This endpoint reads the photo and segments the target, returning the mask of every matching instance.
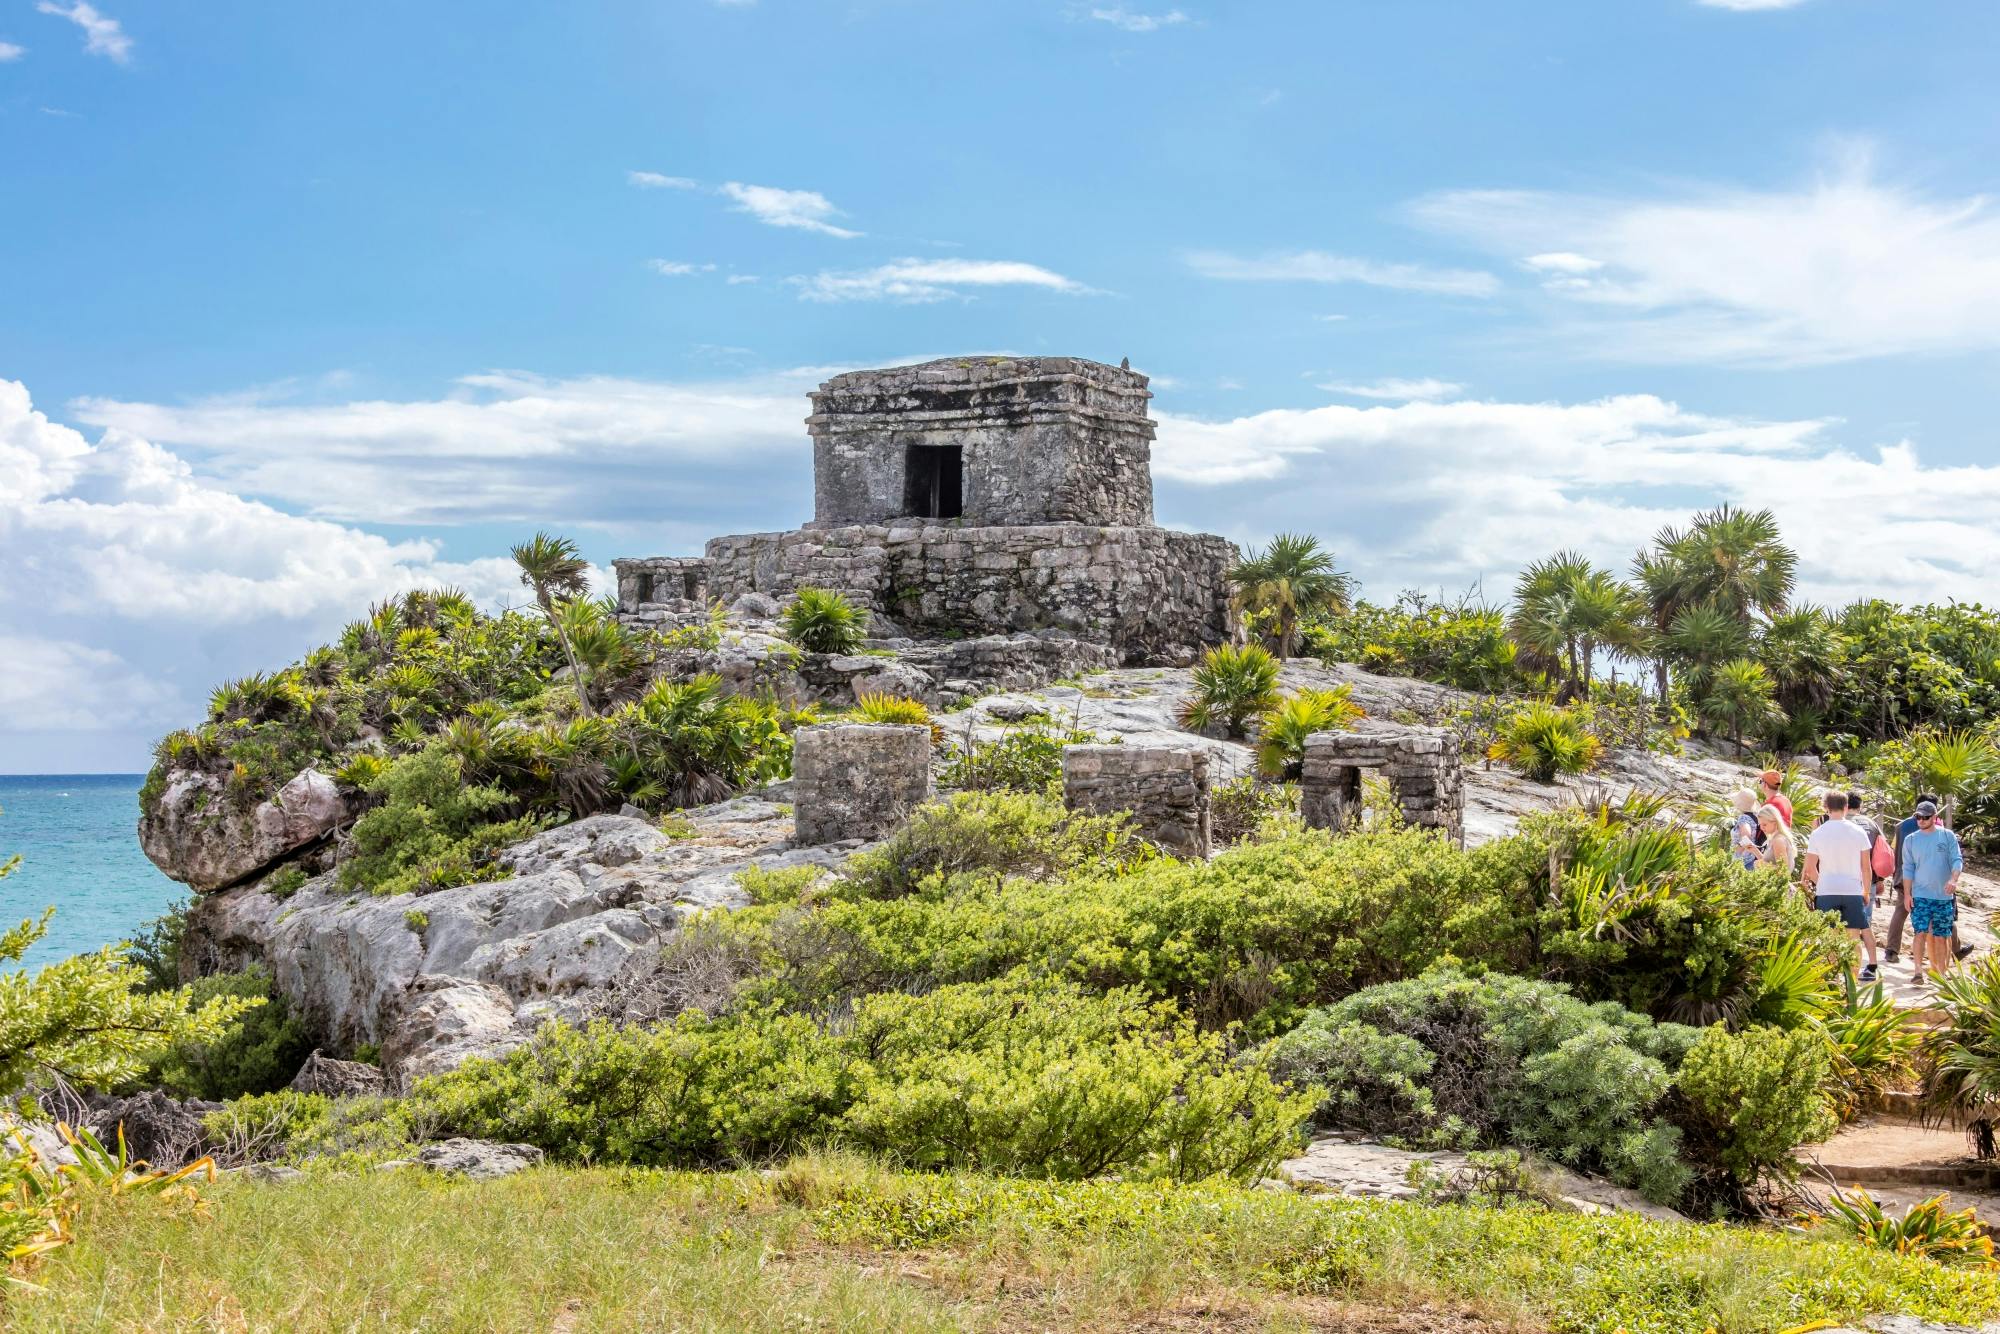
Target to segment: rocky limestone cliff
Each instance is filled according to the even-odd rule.
[[[221,778],[198,772],[177,771],[169,775],[163,793],[140,815],[139,834],[142,850],[164,873],[203,894],[246,881],[329,836],[355,814],[331,777],[309,768],[297,774],[268,799],[244,810],[231,803]]]

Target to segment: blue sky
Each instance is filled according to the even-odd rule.
[[[142,768],[150,738],[193,715],[213,679],[283,662],[398,585],[445,578],[500,597],[505,544],[540,524],[574,534],[592,557],[695,550],[710,533],[796,525],[810,509],[804,392],[835,369],[979,350],[1123,357],[1155,376],[1161,518],[1255,543],[1282,526],[1318,532],[1378,597],[1403,587],[1503,589],[1523,562],[1562,544],[1620,563],[1659,523],[1720,500],[1774,506],[1805,554],[1810,596],[1978,597],[2000,537],[1993,411],[2000,291],[1993,96],[2000,9],[1973,0],[1363,4],[756,3],[185,5],[0,0],[0,650],[0,771]]]

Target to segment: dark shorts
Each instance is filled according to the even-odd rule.
[[[1910,925],[1916,933],[1943,938],[1952,936],[1955,932],[1956,902],[1953,898],[1931,898],[1913,897],[1909,917]]]
[[[1818,895],[1815,899],[1815,906],[1819,911],[1839,914],[1846,929],[1858,931],[1869,929],[1870,913],[1867,899],[1862,895]]]

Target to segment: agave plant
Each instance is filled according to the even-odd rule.
[[[1559,775],[1574,775],[1594,767],[1603,753],[1602,743],[1575,714],[1548,701],[1535,701],[1515,713],[1489,748],[1488,758],[1512,765],[1533,781],[1552,785]]]
[[[1785,938],[1758,960],[1756,971],[1756,994],[1750,1009],[1751,1021],[1787,1029],[1802,1027],[1825,1016],[1836,1001],[1832,986],[1832,964],[1813,943],[1795,935]]]
[[[1208,651],[1193,674],[1193,695],[1180,706],[1179,721],[1187,730],[1202,731],[1219,726],[1230,739],[1245,740],[1248,722],[1271,708],[1277,701],[1278,661],[1262,647],[1221,645]]]
[[[1920,1090],[1926,1116],[1937,1123],[1961,1121],[1966,1127],[1975,1155],[1983,1160],[1996,1157],[1995,1123],[2000,1123],[2000,960],[1988,955],[1966,967],[1949,972],[1938,985],[1937,1003],[1946,1013],[1947,1021],[1924,1036],[1919,1050]]]
[[[1267,777],[1296,780],[1301,776],[1306,738],[1315,733],[1345,729],[1366,714],[1352,699],[1352,687],[1346,684],[1324,690],[1302,690],[1269,709],[1263,717],[1257,756],[1259,771]]]
[[[813,587],[801,587],[783,613],[784,637],[804,651],[819,653],[852,653],[860,647],[865,637],[868,614],[839,592]]]

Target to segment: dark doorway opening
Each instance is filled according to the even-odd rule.
[[[685,600],[693,601],[697,599],[698,586],[695,571],[682,571],[683,592]]]
[[[907,446],[906,461],[906,509],[911,516],[929,518],[959,518],[963,512],[962,446]]]
[[[638,604],[646,604],[653,602],[654,586],[654,575],[650,572],[640,572],[635,578],[634,601]]]

